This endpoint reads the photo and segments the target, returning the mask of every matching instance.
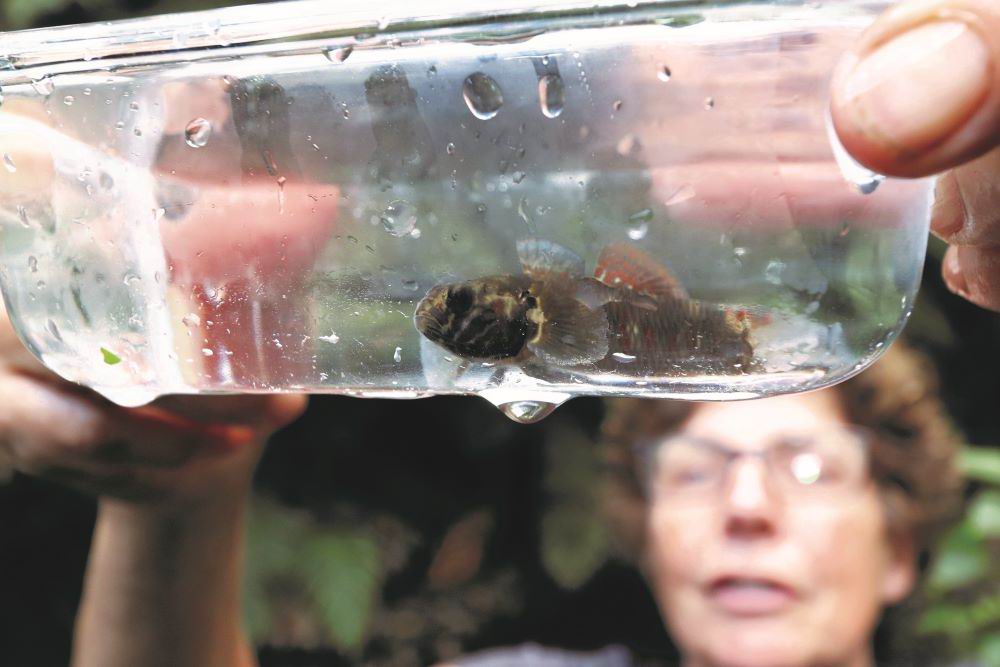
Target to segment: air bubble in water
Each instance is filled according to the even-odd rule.
[[[704,102],[704,106],[706,110],[710,110],[714,109],[715,105],[714,97],[707,97]]]
[[[462,90],[463,98],[471,113],[476,117],[482,120],[488,120],[494,118],[498,113],[503,104],[503,96],[500,87],[494,79],[488,75],[481,72],[475,72],[467,77],[464,81]]]
[[[451,142],[449,142],[446,146],[446,153],[449,155],[454,155],[456,150],[455,144]]]
[[[613,111],[617,112],[620,111],[623,105],[623,101],[619,99],[613,102],[612,107]]]
[[[641,150],[641,144],[637,137],[633,134],[629,133],[624,136],[616,145],[616,150],[618,154],[624,157],[633,155]]]
[[[418,291],[419,287],[418,281],[411,279],[403,279],[402,284],[403,288],[409,291]]]
[[[622,352],[615,352],[611,356],[621,363],[626,363],[626,364],[634,362],[636,360],[636,356],[632,355]]]
[[[331,344],[335,344],[339,342],[340,338],[335,332],[331,332],[331,334],[327,336],[319,336],[318,339]]]
[[[670,80],[672,76],[671,69],[667,65],[663,65],[659,70],[657,75],[660,81],[666,82]]]
[[[47,76],[40,77],[42,78],[32,80],[31,85],[35,92],[43,96],[47,96],[53,93],[55,87],[51,77]]]
[[[526,176],[526,172],[519,170],[512,173],[512,179],[515,184],[519,184],[523,181]]]
[[[193,313],[189,313],[182,318],[182,324],[188,328],[192,328],[200,326],[201,322],[200,318],[197,314]]]
[[[413,232],[417,222],[416,209],[408,202],[404,200],[396,200],[389,203],[380,215],[380,220],[384,229],[392,236],[397,237],[401,237]]]
[[[66,95],[63,99],[63,103],[67,106],[72,106],[73,102],[74,104],[75,98],[71,95]]]
[[[138,103],[133,101],[129,105],[129,109],[133,111],[138,111],[139,109],[139,105]]]
[[[28,217],[26,208],[22,205],[18,205],[16,206],[18,216],[21,222],[24,227],[29,227],[30,225]]]
[[[547,74],[539,79],[538,90],[541,110],[544,115],[549,118],[556,118],[563,112],[565,97],[564,84],[562,78],[557,74]]]
[[[123,277],[123,282],[126,286],[130,286],[136,283],[140,280],[140,277],[136,274],[132,272],[126,272]]]
[[[13,173],[17,171],[16,165],[11,157],[8,153],[3,153],[3,161],[4,165],[8,172]]]
[[[336,63],[342,63],[350,56],[353,51],[353,47],[349,45],[344,47],[327,49],[324,52],[325,57],[330,61]]]
[[[212,132],[212,126],[208,120],[199,117],[192,120],[188,123],[185,129],[185,141],[187,145],[193,148],[199,148],[206,145]]]
[[[394,363],[400,363],[402,360],[401,347],[396,346],[393,356]]]
[[[202,351],[203,356],[208,357],[214,356],[214,351],[208,348],[204,348],[200,351]]]
[[[33,256],[29,256],[27,261],[29,269],[32,273],[36,273],[38,270],[38,266],[37,257]]]

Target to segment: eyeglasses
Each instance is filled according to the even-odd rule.
[[[732,463],[739,459],[755,458],[762,461],[768,477],[787,499],[805,500],[844,496],[861,490],[869,479],[868,453],[871,436],[864,428],[833,428],[818,432],[784,434],[760,450],[748,451],[734,449],[717,440],[683,434],[679,434],[658,442],[641,445],[637,459],[641,467],[640,478],[646,480],[647,493],[669,499],[704,499],[720,492],[728,478]]]

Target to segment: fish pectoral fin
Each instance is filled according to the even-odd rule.
[[[625,303],[645,310],[656,311],[659,306],[658,302],[652,297],[630,290],[608,286],[596,279],[588,277],[580,280],[575,295],[576,299],[592,310],[600,308],[610,303]]]
[[[538,339],[528,343],[529,350],[545,362],[558,365],[567,366],[595,363],[606,357],[609,351],[607,314],[603,309],[592,309],[575,299],[564,298],[547,301],[545,311],[545,320],[542,324]]]
[[[537,278],[560,273],[573,277],[580,277],[584,275],[585,265],[583,259],[568,249],[556,243],[534,237],[529,237],[517,241],[516,246],[519,260],[525,273],[533,278]]]
[[[658,299],[668,298],[677,299],[685,299],[689,297],[686,290],[668,268],[647,253],[633,246],[621,242],[605,246],[598,260],[595,270],[595,278],[604,284],[614,287],[625,287]]]

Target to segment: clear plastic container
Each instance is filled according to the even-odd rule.
[[[813,389],[844,379],[873,361],[902,329],[917,290],[926,244],[932,181],[885,180],[856,166],[837,144],[826,115],[829,76],[840,54],[887,4],[879,2],[498,2],[486,4],[367,2],[352,10],[313,0],[1,35],[0,108],[0,286],[13,322],[27,346],[51,369],[124,405],[140,405],[162,394],[305,391],[402,398],[448,393],[479,394],[518,420],[532,421],[573,395],[636,395],[696,399],[737,399]]]

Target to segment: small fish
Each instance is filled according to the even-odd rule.
[[[584,261],[568,249],[549,241],[529,237],[516,244],[524,274],[495,276],[436,286],[418,304],[414,318],[417,329],[430,341],[464,360],[501,363],[522,363],[534,359],[564,368],[594,365],[602,368],[621,364],[612,356],[617,353],[631,359],[631,372],[675,372],[680,362],[697,364],[702,369],[746,371],[754,357],[747,317],[741,312],[690,299],[685,289],[667,269],[636,247],[623,244],[608,245],[600,255],[593,277],[586,275]]]

